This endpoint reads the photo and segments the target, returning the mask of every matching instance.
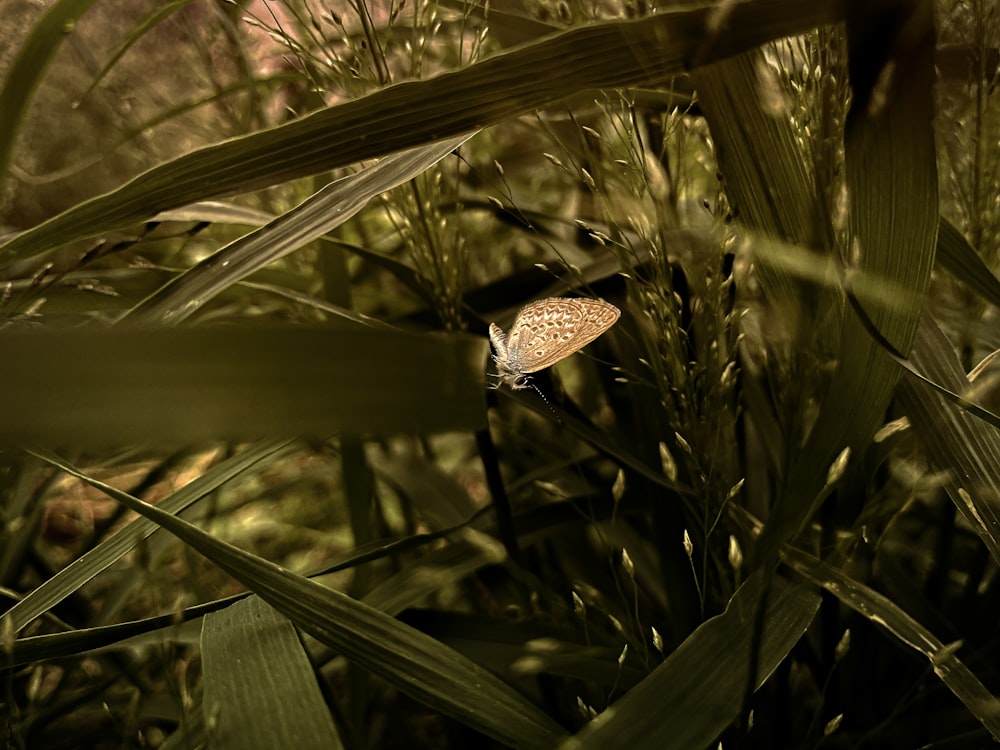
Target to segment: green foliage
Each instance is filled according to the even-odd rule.
[[[338,8],[307,0],[242,5],[192,1],[151,8],[61,1],[42,11],[19,5],[5,22],[19,41],[0,88],[1,204],[0,570],[3,737],[10,747],[860,747],[999,741],[995,666],[1000,509],[994,329],[1000,169],[985,144],[997,142],[997,12],[986,4],[761,0],[654,12],[643,3],[350,3]],[[617,325],[583,351],[534,376],[538,391],[489,388],[488,323],[506,325],[527,300],[572,294],[606,298],[624,311]]]

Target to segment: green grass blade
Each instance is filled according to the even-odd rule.
[[[94,4],[95,0],[60,0],[51,5],[20,47],[0,90],[0,180],[6,177],[19,128],[34,92],[40,84],[50,63],[67,36],[67,30]]]
[[[734,596],[725,612],[705,622],[649,676],[562,746],[562,750],[578,750],[617,747],[656,750],[684,750],[708,746],[741,711],[747,683],[752,649],[759,648],[755,685],[759,687],[777,667],[809,626],[819,606],[819,596],[809,587],[792,584],[775,576],[767,600],[762,637],[759,644],[755,643],[753,621],[761,595],[760,574],[746,582]]]
[[[947,402],[944,398],[908,373],[899,386],[900,403],[910,420],[918,440],[923,444],[929,461],[936,469],[948,471],[945,487],[958,508],[983,540],[995,561],[1000,563],[1000,480],[997,475],[997,468],[1000,464],[1000,432],[977,417]],[[933,321],[927,318],[921,326],[919,337],[911,359],[913,364],[926,376],[954,393],[962,394],[969,391],[969,383],[949,341]]]
[[[210,719],[208,727],[211,746],[267,750],[275,748],[342,748],[343,744],[320,690],[311,662],[295,629],[289,621],[257,597],[251,597],[205,617],[201,648],[204,675],[203,711]]]
[[[86,91],[81,95],[80,99],[86,98],[135,44],[143,40],[146,34],[158,25],[191,4],[195,0],[174,0],[161,7],[153,8],[149,15],[143,19],[130,33],[116,50],[110,55],[105,63],[95,76]]]
[[[458,148],[469,135],[386,157],[376,165],[327,186],[298,206],[259,229],[226,246],[173,280],[124,316],[131,323],[176,324],[189,316],[217,294],[257,270],[331,231],[356,214],[374,197],[413,178]]]
[[[995,305],[1000,305],[1000,282],[976,251],[952,223],[942,218],[939,224],[937,258],[941,265],[985,300]]]
[[[0,430],[0,443],[11,445],[112,445],[285,435],[328,435],[341,431],[359,434],[393,432],[425,433],[479,428],[485,420],[484,390],[486,342],[478,337],[418,335],[360,326],[349,329],[290,327],[169,329],[97,328],[0,333],[5,359],[0,367],[5,387],[0,393],[0,407],[6,415]]]
[[[130,552],[136,545],[159,529],[158,525],[141,518],[129,524],[92,549],[75,560],[31,592],[4,614],[3,618],[11,632],[15,634]],[[179,513],[229,481],[245,473],[262,461],[272,461],[281,456],[291,443],[287,440],[261,442],[211,468],[198,478],[159,502],[160,508],[167,513]]]
[[[784,561],[810,580],[827,590],[842,602],[873,622],[891,633],[902,643],[926,657],[930,661],[935,673],[995,738],[1000,742],[1000,703],[957,656],[959,643],[945,644],[888,598],[851,578],[842,571],[818,560],[801,551],[786,547],[782,555]]]
[[[176,638],[178,626],[228,606],[248,595],[240,594],[207,602],[170,613],[118,624],[23,638],[15,640],[5,662],[9,666],[19,666],[34,662],[79,655],[89,651],[159,643]],[[442,588],[455,584],[465,575],[485,565],[497,564],[503,559],[502,547],[483,534],[473,536],[474,544],[449,545],[425,555],[421,564],[408,566],[368,593],[364,602],[389,614],[396,614],[406,606],[422,600]],[[314,577],[352,568],[364,563],[407,552],[443,539],[460,531],[474,519],[468,519],[462,525],[427,534],[419,534],[390,541],[380,540],[355,548],[352,553],[310,575]],[[158,503],[160,508],[184,510],[190,503],[178,501],[191,494],[188,486]],[[30,595],[38,597],[31,606],[40,616],[44,586]],[[17,625],[32,613],[19,609],[10,624]],[[151,525],[149,521],[140,519],[123,531],[135,535],[139,524]],[[68,588],[75,582],[64,578],[55,583]],[[82,571],[76,570],[76,588],[83,583]],[[247,456],[242,453],[238,458],[246,462]]]
[[[510,746],[543,750],[554,746],[566,733],[551,718],[497,677],[435,640],[362,603],[212,537],[191,524],[90,477],[53,455],[37,452],[38,457],[79,478],[169,531],[219,566],[317,640],[368,669],[412,697]]]
[[[732,5],[721,16],[715,7],[669,12],[634,21],[604,23],[567,30],[435,78],[391,86],[357,100],[325,109],[285,125],[202,149],[146,172],[115,191],[72,208],[0,246],[0,265],[43,254],[64,243],[149,219],[157,213],[197,201],[258,189],[469,132],[536,110],[587,89],[624,86],[686,73],[692,65],[706,64],[750,49],[771,39],[802,32],[835,19],[833,0],[803,4],[795,0],[757,0]]]
[[[923,302],[934,264],[938,218],[937,177],[933,122],[934,49],[933,18],[919,10],[911,20],[913,37],[904,57],[908,67],[906,75],[894,78],[894,86],[880,109],[856,114],[850,122],[845,144],[851,233],[859,254],[859,270],[872,277],[885,279],[887,283],[860,301],[880,332],[901,352],[908,353],[915,338]],[[853,315],[844,318],[836,374],[805,452],[815,459],[815,465],[804,470],[813,474],[803,485],[819,490],[830,462],[845,446],[863,449],[881,421],[900,372]]]
[[[933,20],[921,5],[907,27],[906,45],[896,50],[907,74],[894,77],[879,107],[851,114],[845,146],[851,234],[857,271],[866,277],[887,281],[859,300],[878,330],[899,352],[908,353],[913,343],[934,264],[938,221],[937,174],[933,123],[934,47]],[[788,504],[765,530],[761,545],[766,552],[776,552],[777,544],[795,534],[814,513],[832,461],[848,446],[858,460],[879,426],[901,372],[854,315],[845,315],[839,337],[836,370],[808,439],[786,483]]]

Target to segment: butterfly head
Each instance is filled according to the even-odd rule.
[[[531,377],[523,372],[517,367],[509,361],[494,355],[493,359],[496,364],[497,371],[495,375],[497,379],[497,384],[493,387],[498,388],[502,383],[514,390],[520,390],[533,387]]]

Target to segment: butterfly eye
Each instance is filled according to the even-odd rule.
[[[530,378],[525,375],[517,375],[514,379],[514,386],[520,388],[526,387],[530,382]]]

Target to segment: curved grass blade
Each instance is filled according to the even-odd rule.
[[[820,599],[810,586],[790,583],[778,577],[773,578],[763,618],[764,625],[759,644],[755,643],[753,622],[761,595],[762,577],[758,572],[736,592],[725,612],[705,622],[645,679],[573,737],[560,746],[561,750],[584,750],[620,747],[632,750],[684,750],[708,746],[740,712],[749,675],[752,649],[759,648],[754,686],[759,687],[770,676],[807,629],[819,607]]]
[[[90,85],[80,96],[81,100],[87,97],[106,76],[118,62],[135,44],[143,39],[146,33],[163,21],[195,1],[193,0],[174,0],[161,7],[154,8],[148,16],[141,21],[115,51],[111,55],[94,77]]]
[[[992,735],[996,741],[1000,741],[1000,703],[957,656],[960,643],[945,644],[888,598],[851,578],[842,571],[787,545],[781,554],[783,560],[808,579],[827,590],[839,600],[893,635],[901,642],[924,656],[930,661],[935,673]]]
[[[361,210],[370,199],[411,179],[438,162],[467,140],[471,135],[464,136],[385,157],[375,165],[330,184],[290,211],[218,251],[171,281],[124,316],[120,322],[174,325],[184,320],[214,296],[257,270],[331,231]]]
[[[565,731],[544,712],[491,673],[433,639],[371,607],[212,537],[197,527],[99,481],[89,477],[52,454],[33,454],[95,487],[171,533],[202,554],[253,591],[309,635],[377,675],[415,699],[513,747],[549,749],[565,737]]]
[[[973,247],[951,222],[942,217],[939,224],[937,258],[941,265],[985,300],[995,305],[1000,305],[1000,282]]]
[[[7,175],[11,154],[17,140],[17,133],[32,96],[39,85],[49,64],[67,37],[67,29],[94,4],[95,0],[59,0],[48,8],[41,20],[33,27],[26,40],[21,44],[0,90],[0,180]]]
[[[632,21],[602,23],[567,30],[435,78],[391,86],[357,100],[331,107],[282,126],[198,150],[141,174],[117,190],[74,207],[0,246],[0,265],[45,254],[64,243],[144,221],[160,212],[198,201],[255,190],[479,129],[530,112],[587,89],[625,86],[687,73],[692,66],[704,65],[750,49],[772,39],[802,32],[838,19],[839,4],[831,0],[803,4],[795,0],[754,0],[723,6],[668,12]]]
[[[158,525],[140,517],[109,537],[96,547],[75,560],[50,579],[40,585],[3,615],[4,627],[15,634],[127,554],[140,542],[158,530]],[[261,442],[211,468],[202,475],[161,501],[159,506],[164,512],[179,513],[227,482],[243,474],[262,461],[276,459],[290,450],[291,440]]]
[[[954,407],[909,373],[900,383],[899,400],[914,429],[914,433],[924,447],[929,461],[937,469],[947,471],[949,478],[944,485],[951,499],[983,540],[996,563],[1000,563],[1000,478],[996,472],[1000,462],[1000,429],[994,415],[992,425],[985,424],[979,416]],[[912,357],[914,365],[924,374],[923,379],[928,380],[949,391],[960,394],[968,390],[969,383],[948,340],[932,320],[924,318]]]
[[[178,625],[189,622],[226,607],[251,594],[243,593],[185,608],[175,612],[134,621],[73,631],[21,638],[13,643],[4,661],[7,666],[19,666],[33,662],[79,655],[89,651],[170,640],[173,636],[168,632],[155,639],[150,636],[158,631],[176,629]],[[442,587],[456,583],[460,577],[479,566],[498,563],[491,544],[481,543],[467,546],[456,554],[449,552],[449,546],[428,555],[420,565],[408,567],[401,571],[402,577],[390,577],[382,591],[372,590],[365,598],[365,603],[395,615],[405,603],[420,600]],[[459,525],[433,532],[413,535],[394,540],[381,540],[357,547],[351,554],[307,576],[311,578],[326,575],[390,556],[407,552],[446,538],[470,525],[479,523],[488,510],[484,508]],[[173,496],[160,501],[160,507],[172,508]],[[393,591],[389,582],[394,580],[396,588],[406,590],[404,596]],[[455,567],[441,568],[443,560],[450,560]],[[426,575],[428,567],[432,574]]]

